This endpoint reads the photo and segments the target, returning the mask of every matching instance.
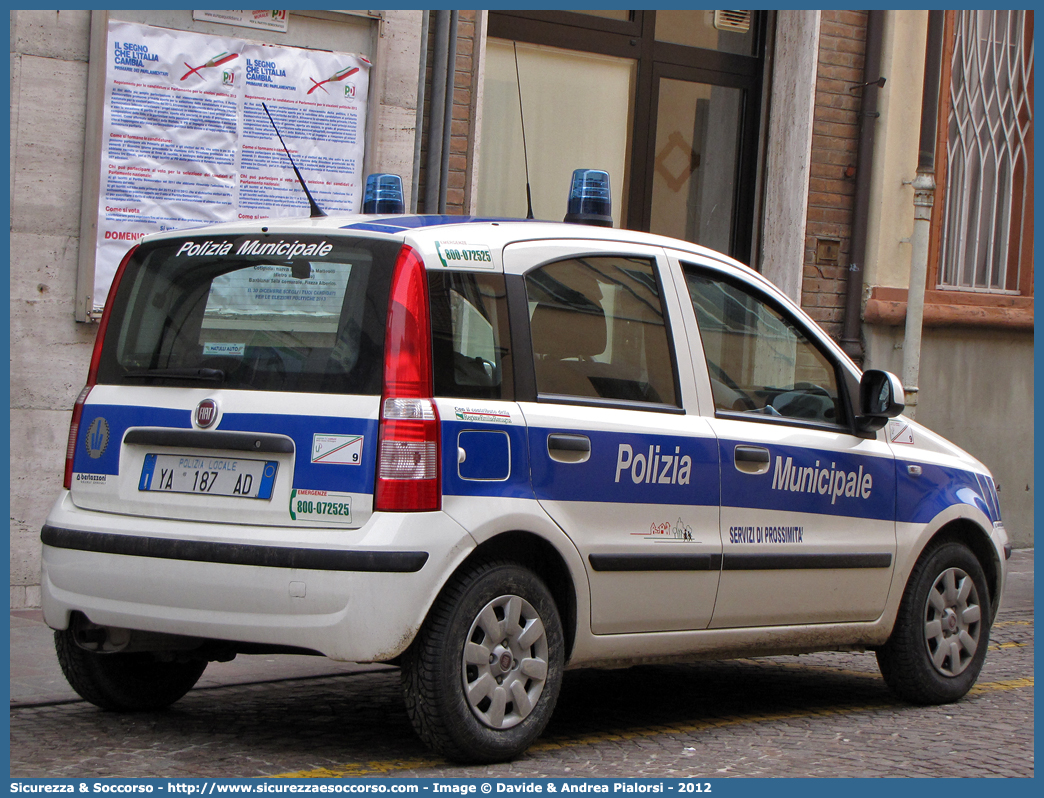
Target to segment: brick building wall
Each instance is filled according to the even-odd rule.
[[[460,9],[458,18],[448,181],[446,196],[446,214],[458,215],[466,213],[467,198],[465,190],[468,172],[470,134],[473,114],[474,62],[477,11]],[[424,127],[422,134],[421,165],[418,192],[420,199],[418,210],[429,213],[436,213],[438,208],[425,208],[423,203],[427,182],[427,157],[430,141],[431,120],[432,68],[435,45],[435,12],[430,12],[424,111]],[[441,142],[436,142],[434,146],[441,146]]]
[[[814,114],[801,305],[835,340],[841,337],[849,260],[861,102],[867,18],[866,11],[827,10],[822,12]],[[836,260],[828,246],[837,242]]]

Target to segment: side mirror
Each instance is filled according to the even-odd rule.
[[[902,413],[905,407],[905,395],[899,377],[889,372],[871,369],[863,373],[860,383],[859,398],[859,415],[857,419],[857,425],[861,431],[872,432],[882,428],[889,418],[895,417]]]

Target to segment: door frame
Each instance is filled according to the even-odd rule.
[[[738,154],[736,191],[729,255],[743,262],[750,263],[757,210],[757,176],[767,35],[771,12],[755,11],[753,22],[754,36],[753,55],[740,55],[655,40],[656,11],[634,10],[626,21],[564,11],[489,11],[487,32],[490,37],[632,59],[638,64],[630,135],[631,143],[628,171],[624,227],[648,232],[651,215],[652,185],[651,176],[655,161],[655,112],[658,101],[659,78],[666,77],[744,89],[744,99],[741,114],[741,143]]]
[[[651,225],[653,182],[656,156],[656,120],[661,79],[670,79],[739,89],[743,92],[740,116],[741,141],[737,151],[736,174],[728,255],[748,264],[750,260],[756,205],[756,173],[758,159],[759,113],[761,106],[761,86],[760,75],[728,73],[680,64],[656,62],[652,67],[647,109],[636,109],[635,116],[646,120],[644,153],[636,145],[637,137],[632,140],[630,189],[628,207],[628,227],[648,231]]]

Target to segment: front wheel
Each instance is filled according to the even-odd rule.
[[[71,628],[54,633],[57,658],[67,681],[82,698],[106,710],[119,711],[150,711],[164,708],[180,699],[195,685],[208,664],[206,660],[193,660],[185,662],[160,661],[151,653],[98,653],[86,650],[77,645]]]
[[[947,542],[923,555],[911,574],[890,640],[876,653],[880,669],[890,689],[900,697],[917,704],[940,704],[959,700],[973,686],[982,667],[988,645],[991,613],[990,597],[981,565],[973,553],[962,543]]]
[[[563,665],[563,631],[555,602],[543,582],[531,571],[512,563],[484,563],[460,575],[444,590],[402,663],[402,685],[407,710],[418,736],[430,747],[453,761],[479,763],[505,761],[521,754],[543,731],[555,706],[561,686]]]

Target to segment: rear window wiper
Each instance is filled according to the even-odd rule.
[[[181,380],[198,380],[218,382],[223,382],[225,378],[225,373],[222,369],[208,368],[168,368],[166,369],[148,369],[140,371],[126,372],[123,376],[127,378],[159,378]]]

